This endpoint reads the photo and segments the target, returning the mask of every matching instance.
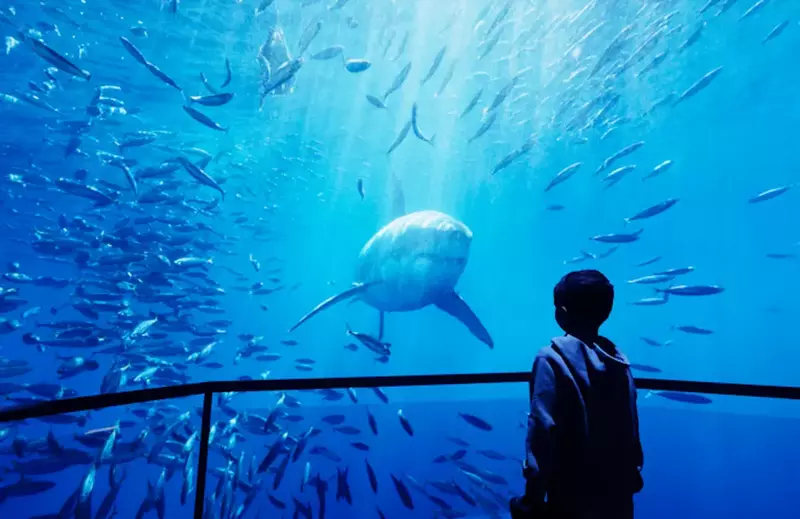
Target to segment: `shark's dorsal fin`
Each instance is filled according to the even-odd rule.
[[[400,179],[392,172],[392,201],[391,216],[392,220],[400,217],[406,214],[404,191]]]
[[[462,322],[476,338],[493,348],[493,341],[488,332],[476,315],[459,295],[453,291],[438,298],[435,303],[437,307]]]
[[[377,283],[378,282],[362,283],[353,284],[354,286],[346,290],[323,301],[298,321],[289,331],[291,332],[298,328],[299,326],[312,317],[323,310],[337,303],[348,299],[357,295]]]

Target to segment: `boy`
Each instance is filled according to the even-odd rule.
[[[609,316],[613,305],[614,289],[608,279],[595,269],[568,273],[554,288],[555,318],[567,335],[553,339],[552,344],[539,352],[535,360],[529,389],[531,401],[524,468],[526,483],[525,495],[511,501],[512,519],[629,519],[633,517],[633,495],[644,486],[640,473],[643,463],[643,454],[639,438],[636,393],[628,362],[611,341],[599,335],[599,329]]]

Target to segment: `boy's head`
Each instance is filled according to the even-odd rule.
[[[583,332],[596,333],[609,316],[613,306],[614,292],[613,284],[600,272],[596,270],[582,270],[568,273],[555,285],[554,292],[555,317],[560,327],[567,333],[572,334]]]

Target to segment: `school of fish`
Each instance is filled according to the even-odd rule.
[[[259,28],[257,48],[248,48],[247,58],[203,52],[202,46],[215,36],[215,23],[192,0],[149,2],[132,16],[101,16],[88,4],[47,1],[0,5],[7,66],[0,74],[0,111],[12,129],[35,123],[45,136],[27,149],[0,141],[3,248],[26,251],[22,260],[4,253],[0,287],[0,393],[6,405],[30,405],[44,400],[188,383],[204,370],[228,369],[221,351],[234,351],[233,364],[255,365],[261,373],[241,379],[312,373],[318,361],[293,337],[273,341],[258,333],[227,334],[236,319],[226,309],[227,297],[246,296],[267,317],[274,294],[293,293],[302,283],[284,278],[285,257],[235,253],[248,244],[280,243],[282,230],[273,224],[293,201],[285,193],[320,176],[332,143],[274,135],[267,143],[251,139],[238,115],[244,109],[258,125],[276,104],[291,102],[302,88],[326,89],[325,81],[312,82],[318,70],[382,86],[352,99],[384,129],[386,157],[418,140],[418,153],[445,153],[438,121],[452,119],[467,146],[497,146],[500,158],[484,177],[496,183],[524,164],[543,139],[554,139],[576,146],[636,133],[636,128],[725,88],[726,67],[713,61],[690,82],[665,79],[658,97],[639,107],[624,87],[627,80],[661,82],[660,72],[688,60],[715,26],[745,24],[773,7],[768,0],[704,0],[685,12],[667,1],[645,0],[613,22],[599,0],[552,8],[544,1],[484,0],[477,16],[456,5],[443,5],[433,36],[416,26],[412,8],[394,0],[381,0],[368,7],[363,0],[215,0],[206,9],[231,10]],[[519,476],[520,453],[453,435],[443,440],[451,449],[430,459],[438,477],[397,472],[377,461],[386,430],[416,439],[424,428],[378,388],[282,393],[267,405],[237,404],[245,395],[216,394],[205,511],[208,518],[291,517],[324,518],[331,506],[349,505],[358,517],[500,517],[516,490],[508,483]],[[167,517],[193,504],[201,406],[187,402],[133,406],[108,424],[88,413],[42,418],[35,424],[0,424],[0,511],[28,496],[49,496],[59,473],[77,474],[67,498],[39,518]],[[572,160],[535,178],[546,197],[584,181],[611,193],[619,183],[654,182],[685,166],[664,155],[657,164],[635,163],[647,141],[632,137],[595,164]],[[627,282],[644,290],[633,306],[661,306],[682,298],[715,297],[726,291],[712,275],[688,265],[656,266],[662,257],[643,258]],[[661,199],[619,217],[619,228],[581,239],[603,249],[563,261],[568,266],[602,259],[647,235],[648,222],[681,211],[682,199],[666,191]],[[382,321],[379,336],[343,325],[342,351],[389,363],[393,346],[384,341]],[[198,31],[196,61],[179,64],[164,58],[171,27],[187,23]],[[463,410],[452,418],[474,438],[495,430],[486,418]],[[741,204],[760,204],[792,194],[796,185],[767,186]],[[435,113],[436,104],[457,85],[465,92],[457,112]],[[782,20],[753,44],[774,46],[797,22]],[[26,377],[36,369],[35,357],[58,364],[51,378],[37,383]],[[175,117],[159,118],[140,97],[171,100]],[[715,333],[698,322],[672,323],[673,331],[702,337]],[[706,396],[660,391],[659,397],[688,404],[710,404]],[[144,495],[132,511],[117,506],[122,485]],[[353,189],[353,204],[370,199],[370,175],[360,175]],[[512,128],[520,135],[517,143],[491,141],[494,133]],[[529,66],[546,45],[556,58],[542,67]],[[153,469],[143,481],[127,474],[136,462]],[[33,261],[53,266],[50,274],[32,274],[26,266]],[[642,336],[643,344],[663,349],[675,341]],[[411,61],[410,48],[425,44],[425,62]],[[456,32],[470,35],[467,44],[440,43]],[[269,159],[254,149],[293,147]],[[354,45],[348,33],[370,38],[370,47]],[[632,363],[633,370],[658,374],[658,367]],[[332,413],[329,402],[360,404]],[[404,197],[399,182],[393,177],[395,199]],[[795,258],[789,252],[768,255],[775,260]],[[480,324],[479,340],[494,345]],[[281,21],[301,19],[291,31]],[[100,381],[88,390],[82,380]],[[553,202],[547,211],[566,209]],[[413,87],[416,99],[403,97]]]

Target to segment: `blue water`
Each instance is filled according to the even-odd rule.
[[[123,390],[205,380],[518,371],[528,369],[537,350],[559,331],[552,317],[552,287],[564,273],[577,268],[600,268],[616,286],[616,306],[604,330],[640,368],[645,377],[797,386],[795,337],[784,323],[796,313],[798,245],[793,139],[800,113],[795,97],[799,7],[792,2],[771,0],[750,11],[752,2],[721,0],[701,14],[704,1],[621,2],[429,1],[215,1],[2,3],[0,89],[0,256],[3,296],[0,352],[3,407],[54,396],[34,393],[27,384],[60,384],[81,396],[100,392],[103,379],[126,366]],[[472,506],[455,496],[435,494],[469,516],[491,516],[502,501],[522,490],[518,460],[522,447],[525,391],[524,387],[392,389],[388,405],[361,389],[358,404],[298,392],[302,421],[278,420],[296,438],[312,425],[323,432],[309,441],[339,453],[341,463],[307,453],[291,466],[274,496],[288,505],[282,513],[265,498],[274,476],[262,474],[264,490],[242,517],[292,516],[292,495],[316,507],[314,488],[299,489],[306,460],[330,485],[328,517],[376,517],[376,505],[389,517],[434,517],[434,502],[413,487],[414,512],[402,506],[388,475],[470,484],[454,461],[431,465],[432,458],[458,450],[442,433],[470,441],[466,461],[502,476],[508,483],[472,489],[496,504]],[[637,504],[643,517],[706,516],[724,509],[743,518],[768,501],[772,517],[791,517],[786,460],[798,410],[765,403],[714,402],[701,408],[652,396],[642,399],[647,485]],[[352,352],[346,329],[378,335],[378,312],[362,303],[339,303],[290,333],[286,331],[317,303],[352,286],[360,250],[375,232],[398,216],[395,200],[402,191],[406,212],[436,209],[464,223],[473,233],[467,261],[455,288],[494,339],[490,349],[453,318],[433,306],[386,315],[384,340],[391,343],[391,356],[381,361],[362,345]],[[0,485],[19,484],[15,462],[53,457],[52,449],[35,445],[52,430],[61,445],[91,451],[75,442],[72,435],[124,421],[121,441],[129,442],[148,429],[147,449],[179,413],[156,406],[158,415],[143,419],[126,408],[91,413],[84,424],[55,425],[34,421],[4,429],[0,444]],[[238,420],[214,444],[234,442],[225,455],[213,450],[209,467],[223,467],[242,453],[244,467],[263,457],[278,435],[256,435],[241,425],[247,414],[267,415],[279,395],[236,395],[227,414],[215,408],[214,421]],[[190,517],[194,494],[180,504],[184,452],[172,444],[172,462],[128,461],[117,517],[132,517],[164,464],[177,470],[165,485],[168,517]],[[89,469],[89,461],[38,477],[56,484],[39,495],[0,500],[3,516],[26,517],[56,512]],[[73,320],[89,321],[98,346],[46,346],[58,331],[47,326]],[[209,95],[200,73],[215,91],[235,94],[225,106],[191,105],[228,131],[210,129],[186,114],[187,97]],[[672,285],[722,286],[721,294],[698,297],[671,296],[664,305],[633,305]],[[335,503],[336,467],[349,466],[354,505]],[[320,21],[296,74],[278,86],[283,59],[297,59],[300,43]],[[363,432],[345,437],[319,419],[334,408]],[[371,446],[368,455],[381,480],[377,499],[367,485],[358,438]],[[201,165],[225,195],[200,183],[175,161],[179,156]],[[389,155],[386,151],[409,120],[414,102],[420,131],[433,145],[409,134]],[[199,399],[174,404],[189,414],[177,443],[199,427]],[[690,267],[694,270],[656,285],[628,282],[669,269]],[[123,47],[123,37],[182,90],[167,85]],[[625,224],[624,219],[669,198],[679,201],[661,214]],[[493,423],[492,433],[477,431],[458,419],[458,412],[471,412]],[[109,203],[99,204],[67,192],[70,186],[96,186]],[[381,98],[407,63],[411,74],[379,109],[366,96]],[[269,81],[257,57],[266,38],[276,38]],[[78,356],[96,367],[59,380],[58,369]],[[94,513],[108,488],[108,459],[98,467]],[[764,450],[742,461],[729,453],[755,437]],[[589,238],[640,231],[637,241],[613,245]],[[154,314],[160,316],[147,335],[123,342],[123,337]],[[606,159],[637,141],[644,145],[595,174]],[[119,148],[132,132],[151,132],[153,142]],[[372,66],[360,73],[346,71],[342,59],[366,58]],[[365,405],[377,416],[382,433],[373,439],[365,420]],[[79,287],[120,307],[108,311],[82,297]],[[574,176],[546,191],[559,171],[580,161]],[[529,142],[528,149],[507,167],[492,174],[500,160]],[[124,253],[143,255],[108,267],[94,262]],[[152,294],[183,294],[179,304],[153,303]],[[693,96],[690,87],[719,66],[721,72]],[[605,176],[623,166],[637,166],[612,186]],[[312,55],[339,44],[344,54],[324,61]],[[416,429],[413,439],[398,424],[400,406]],[[517,84],[495,109],[490,104],[513,77]],[[211,261],[188,269],[173,264],[185,256]],[[444,47],[444,58],[428,83],[420,82]],[[476,453],[490,447],[513,459],[497,461]],[[20,434],[33,441],[16,456],[12,439]],[[173,164],[174,170],[153,178],[146,169]],[[638,74],[662,51],[667,58],[651,71]],[[209,354],[193,364],[187,358],[213,342]],[[484,91],[473,111],[460,116],[479,89]],[[496,116],[487,133],[469,142],[481,125]],[[672,166],[645,180],[655,166],[669,160]],[[42,250],[51,240],[63,244],[56,254]],[[154,347],[178,349],[167,355],[153,355]],[[41,286],[45,275],[66,286]],[[247,355],[247,342],[266,349]],[[774,198],[759,193],[788,187]],[[173,286],[155,283],[160,271]],[[713,333],[685,333],[687,325]],[[671,102],[651,108],[674,91]],[[491,28],[508,4],[508,15]]]

